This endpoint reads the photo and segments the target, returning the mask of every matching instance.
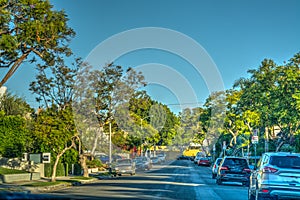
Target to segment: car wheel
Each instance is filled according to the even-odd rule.
[[[118,176],[122,176],[122,174],[118,174]]]

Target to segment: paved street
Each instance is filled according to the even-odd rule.
[[[54,192],[50,195],[56,195],[70,197],[76,199],[156,199],[163,199],[167,200],[176,199],[192,199],[225,200],[243,200],[247,199],[247,188],[236,183],[237,184],[216,185],[215,180],[211,179],[210,168],[206,167],[200,167],[187,160],[182,160],[173,162],[169,165],[165,165],[155,166],[152,170],[138,173],[134,176],[124,176],[106,180],[100,180],[95,183],[87,184],[75,187],[69,188]]]

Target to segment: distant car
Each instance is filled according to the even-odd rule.
[[[210,158],[206,157],[201,157],[198,161],[198,166],[210,166],[211,165]]]
[[[212,178],[215,179],[216,178],[219,166],[222,160],[222,158],[217,158],[214,163],[212,167]]]
[[[204,152],[198,152],[195,157],[194,159],[194,163],[197,164],[198,164],[199,159],[205,156],[203,153]]]
[[[251,200],[259,199],[257,200],[266,199],[300,199],[300,153],[276,152],[270,153],[264,153],[261,158],[258,162],[256,168],[251,175],[250,180],[250,185],[248,191],[248,199]]]
[[[119,159],[124,159],[119,155],[112,155],[112,162],[115,162]]]
[[[165,162],[166,158],[166,154],[164,153],[160,153],[158,154],[157,155],[157,156],[160,161],[158,162]]]
[[[220,164],[216,178],[216,183],[219,185],[223,183],[224,182],[237,182],[241,183],[246,186],[250,185],[249,184],[249,179],[251,174],[251,170],[249,167],[247,159],[242,157],[237,157],[225,156],[222,160]]]
[[[152,164],[150,158],[146,157],[137,157],[136,159],[135,157],[136,169],[139,170],[148,170],[152,168]]]
[[[160,158],[158,157],[151,157],[150,159],[152,164],[160,164],[161,162]]]
[[[105,155],[96,155],[95,158],[100,160],[102,163],[103,164],[108,164],[109,162],[109,156]]]
[[[123,174],[127,174],[134,175],[135,173],[136,168],[135,163],[132,159],[118,159],[117,161],[116,159],[115,172],[116,174],[120,176]]]

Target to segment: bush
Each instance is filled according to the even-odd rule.
[[[74,175],[81,175],[82,173],[82,169],[80,165],[81,164],[76,163],[75,165],[74,163]]]
[[[66,165],[62,163],[59,163],[57,166],[56,172],[56,176],[64,176],[68,175],[66,173]],[[51,163],[45,163],[44,167],[45,177],[51,177],[52,175],[53,169],[53,165],[55,164]]]
[[[87,163],[88,168],[94,168],[98,167],[98,168],[103,166],[102,162],[98,159],[95,159],[91,161],[87,160],[86,165]]]

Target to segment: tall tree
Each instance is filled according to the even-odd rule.
[[[7,73],[2,79],[0,83],[0,87],[11,77],[21,64],[25,61],[35,62],[39,60],[46,63],[45,66],[49,66],[54,64],[55,57],[62,54],[68,56],[72,53],[68,45],[70,39],[76,34],[67,24],[68,19],[64,11],[56,11],[52,9],[53,7],[48,0],[0,0],[0,68],[7,68],[9,69]]]
[[[35,143],[36,151],[41,152],[49,152],[53,155],[51,157],[55,160],[52,172],[51,181],[56,181],[56,172],[57,166],[61,158],[66,151],[72,148],[75,148],[77,138],[76,135],[77,134],[75,126],[72,115],[72,111],[70,107],[62,110],[55,106],[52,107],[40,112],[37,117],[34,125],[33,134],[34,139]]]
[[[101,70],[94,70],[91,68],[83,68],[79,70],[76,81],[75,98],[73,102],[73,107],[75,114],[76,122],[82,139],[88,137],[88,130],[96,130],[91,140],[86,141],[90,143],[84,145],[89,147],[91,143],[93,148],[88,150],[96,149],[100,136],[105,134],[105,130],[109,130],[109,124],[113,124],[114,119],[118,125],[118,129],[122,129],[126,132],[130,132],[140,127],[135,124],[139,124],[132,115],[129,108],[129,100],[134,97],[137,89],[145,85],[142,74],[133,70],[132,68],[128,68],[126,71],[120,66],[110,63],[102,68]]]
[[[34,134],[38,142],[37,145],[43,153],[45,151],[51,152],[55,161],[53,167],[53,171],[51,179],[52,181],[56,181],[56,169],[60,159],[66,151],[72,148],[75,148],[75,141],[79,140],[78,135],[74,121],[72,109],[72,103],[74,92],[74,84],[77,70],[82,63],[81,59],[76,59],[71,65],[66,65],[64,60],[59,57],[55,60],[54,65],[49,67],[42,65],[38,65],[38,73],[36,77],[36,81],[33,81],[30,85],[30,90],[38,96],[37,101],[46,107],[43,111],[38,113],[35,119],[35,123]]]

